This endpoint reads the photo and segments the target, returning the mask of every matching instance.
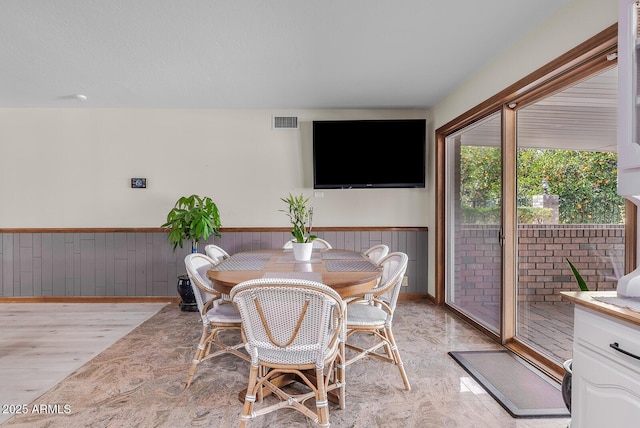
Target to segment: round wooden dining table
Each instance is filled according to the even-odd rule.
[[[332,249],[314,250],[309,261],[303,262],[295,260],[291,249],[276,249],[241,252],[237,253],[217,264],[214,268],[207,271],[207,276],[212,282],[213,288],[222,293],[228,294],[235,285],[247,280],[262,278],[291,278],[313,280],[324,284],[336,290],[341,297],[345,298],[362,294],[375,287],[382,273],[382,268],[361,253],[356,251],[339,249]]]

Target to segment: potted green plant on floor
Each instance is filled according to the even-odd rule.
[[[202,197],[194,194],[187,197],[180,197],[167,215],[166,221],[161,227],[169,229],[168,239],[174,250],[178,247],[183,248],[183,243],[187,240],[191,242],[191,253],[198,253],[198,242],[207,240],[211,235],[220,236],[219,230],[221,226],[219,211],[213,200],[208,196]],[[187,275],[180,275],[178,279],[178,291],[183,300],[180,305],[183,311],[197,311],[197,307],[189,279]]]
[[[299,261],[306,261],[310,260],[313,246],[313,241],[317,238],[312,233],[313,207],[307,207],[309,200],[302,195],[296,196],[289,194],[288,198],[281,198],[281,200],[287,204],[288,209],[279,211],[284,212],[288,217],[292,225],[293,247],[294,258]]]
[[[167,216],[167,221],[161,226],[169,229],[168,240],[173,245],[174,251],[178,246],[182,249],[184,240],[190,240],[193,253],[198,252],[198,242],[202,240],[207,240],[211,235],[220,236],[219,230],[221,226],[219,211],[216,205],[210,197],[201,197],[195,194],[188,197],[180,197]]]

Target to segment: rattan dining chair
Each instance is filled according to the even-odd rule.
[[[216,265],[225,259],[229,258],[230,256],[224,249],[216,245],[212,244],[209,244],[204,247],[205,254],[213,260]]]
[[[403,278],[407,269],[408,257],[404,252],[392,252],[383,258],[379,263],[383,268],[382,277],[378,285],[367,293],[354,299],[349,299],[347,309],[346,366],[366,357],[374,357],[383,361],[391,363],[398,367],[406,390],[411,389],[392,330],[393,317],[396,309],[396,305]],[[374,341],[365,345],[363,341],[356,341],[359,335],[364,333]]]
[[[185,256],[185,265],[200,314],[202,323],[202,333],[191,365],[188,372],[185,388],[190,386],[198,366],[203,362],[214,357],[227,353],[233,354],[249,362],[249,356],[240,350],[244,346],[239,333],[237,342],[230,345],[223,342],[219,336],[220,332],[232,330],[240,331],[242,321],[239,313],[233,305],[212,287],[206,275],[206,271],[214,266],[215,262],[209,257],[203,254],[192,253]],[[216,348],[213,352],[212,347]]]
[[[284,408],[289,408],[297,410],[321,426],[329,426],[328,393],[336,395],[341,410],[345,407],[344,340],[345,326],[344,321],[345,305],[338,293],[331,288],[318,282],[291,278],[263,278],[243,282],[233,287],[231,297],[238,308],[242,318],[246,349],[251,357],[248,386],[240,419],[240,427],[245,427],[250,419]],[[279,400],[276,404],[262,399],[264,394],[273,393]],[[287,384],[296,381],[300,384],[294,388],[282,388],[283,381]],[[315,407],[305,405],[306,400],[315,399]]]
[[[323,239],[319,238],[315,238],[312,242],[313,244],[313,248],[316,249],[331,249],[333,248],[329,242]],[[293,248],[293,241],[286,241],[282,248],[285,249],[289,249]]]
[[[380,244],[372,246],[362,253],[374,262],[377,263],[385,257],[389,252],[389,247],[384,244]]]

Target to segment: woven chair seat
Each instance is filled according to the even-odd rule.
[[[299,351],[288,349],[284,359],[281,352],[268,350],[260,350],[260,359],[263,363],[274,364],[281,364],[305,366],[313,367],[316,365],[317,351],[307,351],[303,350]],[[337,346],[329,351],[331,352],[326,352],[325,361],[330,358],[332,358],[336,351]],[[251,354],[251,347],[246,346],[248,353]]]
[[[210,310],[206,312],[205,316],[208,321],[212,323],[232,323],[239,324],[242,322],[240,314],[235,307],[231,304],[221,304],[214,307]]]
[[[380,307],[367,304],[353,304],[348,307],[347,316],[347,322],[348,326],[368,326],[366,327],[384,326],[388,316],[387,312],[381,309]]]

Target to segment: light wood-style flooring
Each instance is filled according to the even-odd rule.
[[[22,411],[26,407],[32,412],[28,405],[65,378],[160,310],[167,303],[113,303],[109,304],[93,303],[10,303],[0,305],[0,410],[0,425],[14,414]]]

